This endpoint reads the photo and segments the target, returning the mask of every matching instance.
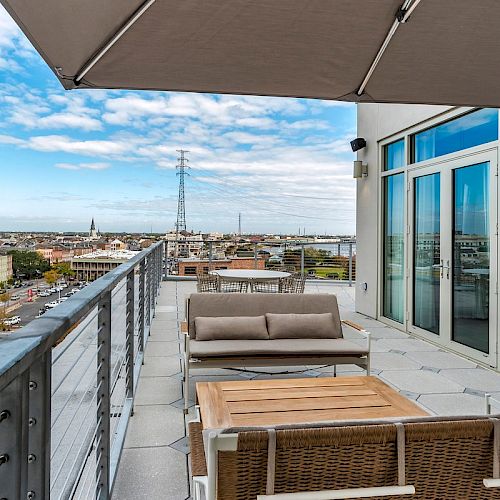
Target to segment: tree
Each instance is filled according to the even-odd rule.
[[[73,277],[75,274],[75,272],[71,267],[70,263],[66,262],[59,262],[61,263],[57,263],[52,266],[52,270],[56,271],[58,274],[66,278],[69,277]]]
[[[0,295],[0,303],[3,303],[3,307],[0,311],[0,330],[4,331],[6,330],[10,330],[9,326],[5,324],[4,320],[7,318],[6,307],[7,309],[7,304],[10,299],[10,294],[6,292],[1,294]]]
[[[57,281],[61,276],[55,269],[51,269],[53,270],[46,271],[44,274],[44,278],[46,282],[50,285],[55,284]]]
[[[41,276],[46,271],[50,269],[50,265],[48,261],[41,256],[38,252],[32,251],[12,250],[8,252],[12,257],[13,270],[16,277],[25,277],[29,279]]]

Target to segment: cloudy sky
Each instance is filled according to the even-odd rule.
[[[65,91],[4,10],[0,6],[0,230],[82,231],[87,229],[93,215],[101,231],[166,231],[175,225],[177,198],[176,149],[189,149],[190,176],[186,180],[186,214],[188,229],[231,232],[237,230],[240,211],[243,231],[263,233],[296,233],[304,228],[308,234],[354,234],[355,182],[352,178],[352,159],[349,142],[355,135],[355,108],[352,104],[312,100],[158,92],[102,91]]]

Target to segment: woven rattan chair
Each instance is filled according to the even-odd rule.
[[[280,282],[280,293],[304,293],[305,285],[305,276],[302,274],[295,274],[283,279]]]
[[[248,281],[236,281],[224,279],[220,279],[219,289],[220,287],[220,292],[225,293],[243,293],[247,292],[248,288]]]
[[[280,280],[267,280],[265,281],[261,281],[253,282],[251,286],[253,292],[258,293],[280,293]]]
[[[199,273],[197,276],[197,291],[200,293],[214,293],[218,292],[218,280],[217,276],[212,275],[204,273]]]
[[[266,430],[261,428],[231,429],[210,433],[205,453],[199,422],[189,425],[195,500],[200,499],[202,489],[207,500],[271,500],[279,498],[285,500],[316,500],[358,498],[434,500],[496,500],[500,499],[499,454],[493,451],[500,441],[500,422],[497,418],[479,417],[428,417],[410,418],[398,423],[385,421],[357,422],[333,422],[329,424],[284,426]]]

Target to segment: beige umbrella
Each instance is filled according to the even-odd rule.
[[[307,97],[339,100],[466,105],[500,107],[500,94],[497,81],[500,70],[500,44],[498,37],[500,2],[496,0],[149,0],[49,0],[35,2],[28,0],[0,0],[56,74],[65,88],[123,88]]]

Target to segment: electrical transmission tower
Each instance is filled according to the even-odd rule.
[[[176,167],[178,171],[177,174],[179,177],[178,206],[177,214],[176,229],[176,240],[178,240],[180,230],[181,231],[186,231],[185,201],[184,176],[189,175],[185,170],[189,168],[187,164],[188,160],[184,155],[190,151],[180,149],[182,150],[176,150],[180,153],[180,157],[178,159],[179,163]]]

